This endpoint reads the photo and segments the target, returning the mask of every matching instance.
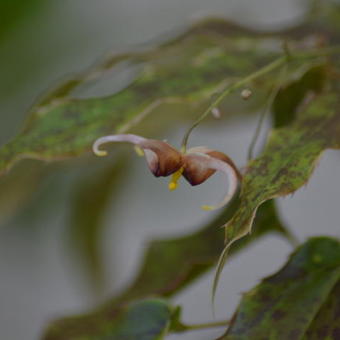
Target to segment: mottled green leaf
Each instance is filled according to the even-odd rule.
[[[222,269],[225,262],[230,245],[251,231],[253,219],[259,206],[268,199],[293,193],[308,181],[321,154],[326,148],[340,148],[340,111],[338,94],[332,93],[319,97],[309,104],[308,108],[298,113],[293,123],[286,127],[274,129],[270,135],[264,151],[259,157],[248,164],[243,180],[240,198],[240,205],[232,219],[225,226],[226,246],[222,254],[218,266],[214,286],[215,290]]]
[[[336,285],[340,278],[340,244],[338,240],[324,237],[310,239],[293,253],[287,263],[279,272],[265,279],[253,289],[244,295],[228,330],[221,340],[244,340],[248,339],[265,340],[279,340],[283,339],[298,340],[303,338],[305,334],[314,334],[313,325],[325,326],[330,328],[323,335],[339,326],[336,322],[335,310],[340,306],[335,306],[335,300],[339,300],[339,296],[335,296],[338,291]],[[334,336],[329,338],[321,336],[316,339],[338,339]],[[316,320],[321,316],[320,325]],[[321,315],[321,310],[328,314]],[[307,331],[312,323],[309,333]],[[312,339],[308,335],[306,339]]]
[[[93,324],[94,320],[89,320],[88,323],[83,323],[76,333],[74,328],[67,328],[67,320],[64,321],[64,333],[60,335],[58,324],[53,325],[48,329],[44,339],[49,340],[57,340],[61,339],[76,340],[161,340],[166,333],[169,325],[172,313],[172,309],[165,301],[158,299],[151,299],[140,301],[129,304],[115,311],[115,313],[105,319],[98,319],[95,321],[101,325],[101,334],[94,332],[97,326]]]
[[[218,228],[225,219],[233,213],[235,207],[230,207],[211,223],[197,232],[186,236],[168,240],[152,241],[147,250],[143,262],[134,282],[124,291],[97,309],[87,314],[62,319],[53,323],[54,338],[47,337],[48,340],[70,340],[70,333],[76,339],[83,339],[90,334],[97,335],[99,340],[104,330],[104,325],[113,320],[117,310],[126,303],[152,296],[170,296],[186,286],[205,272],[215,264],[223,245],[223,231]],[[274,204],[271,200],[262,206],[255,221],[256,229],[252,236],[239,242],[231,251],[233,256],[249,244],[265,234],[275,232],[289,238],[289,233],[282,225],[277,215]]]
[[[94,140],[100,136],[110,133],[127,131],[161,103],[167,101],[193,103],[197,106],[214,93],[241,76],[245,76],[271,61],[282,53],[280,49],[280,38],[262,36],[230,24],[222,20],[212,20],[202,22],[172,41],[147,51],[113,56],[103,61],[99,65],[61,85],[45,96],[31,109],[31,113],[21,133],[0,149],[0,173],[7,170],[15,161],[24,158],[33,158],[52,160],[79,155],[89,150]],[[75,90],[81,85],[99,82],[102,77],[113,72],[119,66],[124,70],[133,68],[136,77],[129,85],[117,92],[113,91],[100,97],[83,98],[75,97]],[[272,76],[254,83],[258,98],[264,88],[273,81]]]
[[[339,280],[335,287],[329,295],[326,301],[316,315],[306,333],[304,340],[317,340],[321,339],[328,340],[335,340],[340,339],[340,282]]]

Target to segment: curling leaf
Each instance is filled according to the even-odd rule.
[[[266,278],[258,285],[243,296],[240,304],[227,332],[220,340],[267,339],[275,340],[284,339],[298,340],[303,339],[326,339],[335,340],[339,331],[339,324],[336,319],[336,311],[339,307],[336,303],[339,298],[340,268],[340,244],[338,240],[325,237],[317,237],[309,240],[293,253],[285,266],[275,274]]]

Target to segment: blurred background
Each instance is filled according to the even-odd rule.
[[[56,317],[79,312],[96,305],[124,287],[134,276],[147,242],[151,239],[178,236],[194,231],[205,221],[209,221],[214,214],[200,211],[200,205],[216,201],[223,193],[220,188],[221,177],[217,176],[198,188],[183,185],[175,192],[168,192],[166,181],[155,179],[148,171],[143,160],[133,156],[128,163],[118,155],[110,160],[121,164],[124,171],[113,191],[99,238],[103,272],[103,281],[99,286],[93,283],[75,250],[78,230],[70,232],[71,208],[75,184],[91,175],[91,167],[84,168],[80,160],[74,160],[42,165],[37,161],[25,161],[13,169],[13,174],[0,180],[0,339],[5,340],[37,340],[47,323]],[[5,143],[20,130],[27,110],[41,93],[63,78],[85,69],[109,51],[119,52],[165,40],[168,36],[180,31],[199,18],[218,15],[256,29],[273,30],[297,24],[307,10],[306,2],[301,0],[209,0],[161,0],[62,0],[54,1],[32,0],[23,3],[19,0],[0,0],[0,109],[1,115],[0,144]],[[327,151],[323,156],[310,182],[294,195],[279,200],[279,207],[283,219],[301,241],[310,236],[319,234],[339,236],[339,201],[340,183],[336,176],[340,171],[339,151]],[[229,319],[237,305],[241,294],[257,283],[260,278],[273,272],[284,262],[292,247],[287,242],[275,236],[267,236],[233,259],[225,268],[216,300],[216,319]],[[245,164],[247,150],[258,118],[254,115],[230,118],[223,124],[219,121],[200,126],[192,136],[191,145],[205,145],[227,152],[240,167]],[[213,319],[210,303],[212,271],[172,299],[182,305],[184,321],[191,323],[207,322]],[[221,334],[221,330],[215,329],[168,336],[170,340],[211,339]],[[179,124],[161,136],[177,146],[188,122]],[[128,82],[129,74],[119,74],[109,82],[110,91]]]

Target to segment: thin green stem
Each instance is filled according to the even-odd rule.
[[[217,107],[226,96],[232,93],[238,89],[246,85],[256,79],[279,68],[284,65],[292,61],[298,60],[311,59],[331,54],[340,52],[340,46],[333,47],[306,52],[286,55],[282,56],[253,73],[228,86],[225,90],[220,93],[217,97],[208,107],[203,113],[193,124],[187,131],[184,136],[182,141],[181,150],[184,154],[186,152],[188,140],[191,133],[210,113],[213,108]]]
[[[274,70],[283,65],[286,61],[286,56],[277,59],[271,63],[262,68],[246,77],[236,82],[228,87],[223,91],[219,95],[208,107],[204,112],[193,124],[187,131],[183,138],[182,145],[182,152],[185,152],[186,150],[188,139],[191,133],[210,113],[213,108],[217,107],[224,98],[225,97],[233,92],[265,74],[266,74]]]

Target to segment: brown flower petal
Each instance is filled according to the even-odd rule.
[[[234,170],[239,180],[241,180],[242,176],[233,162],[228,156],[221,152],[214,150],[209,149],[205,147],[196,147],[188,150],[188,153],[184,157],[184,170],[183,175],[191,185],[195,186],[200,184],[207,180],[211,176],[216,172],[216,169],[207,168],[205,164],[201,164],[200,161],[190,156],[190,154],[204,154],[228,163]]]
[[[144,150],[148,165],[153,174],[157,177],[162,176],[168,176],[180,169],[182,165],[182,157],[181,153],[167,143],[162,141],[157,140],[147,139],[138,145]]]
[[[213,210],[221,207],[227,204],[231,200],[235,193],[236,193],[241,176],[232,161],[229,162],[229,157],[217,151],[213,151],[203,148],[191,149],[187,154],[183,156],[184,166],[183,176],[188,180],[191,185],[197,185],[203,183],[208,178],[217,170],[219,170],[227,174],[229,183],[228,187],[228,191],[222,202],[215,206],[203,206],[202,208],[206,210]],[[204,151],[202,152],[196,152],[198,151]]]
[[[147,139],[143,137],[132,134],[118,134],[116,135],[105,136],[96,140],[93,146],[93,150],[96,155],[101,156],[107,155],[107,151],[98,149],[101,145],[110,142],[129,142],[143,149],[149,169],[156,177],[163,176],[167,176],[177,171],[182,165],[182,157],[181,153],[165,142],[157,140]]]

